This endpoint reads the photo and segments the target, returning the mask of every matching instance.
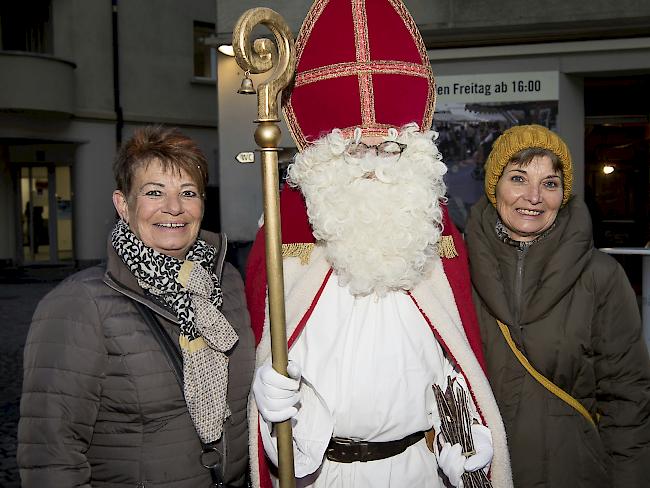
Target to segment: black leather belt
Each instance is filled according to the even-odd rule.
[[[405,437],[399,440],[383,442],[375,442],[357,441],[349,439],[333,437],[330,441],[326,451],[326,457],[331,461],[342,463],[349,463],[358,461],[363,462],[379,460],[394,456],[401,453],[424,437],[424,432],[420,431]]]

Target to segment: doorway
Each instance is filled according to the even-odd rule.
[[[594,243],[596,247],[628,247],[639,248],[650,246],[650,138],[650,99],[647,95],[650,90],[650,74],[624,76],[584,78],[585,109],[585,200],[592,214]],[[618,255],[613,255],[623,267],[638,296],[642,295],[643,282],[641,256],[635,255]]]
[[[19,240],[22,244],[22,261],[24,265],[43,264],[52,264],[73,261],[73,232],[70,166],[40,165],[20,165],[20,174],[19,207],[21,211],[19,222]]]

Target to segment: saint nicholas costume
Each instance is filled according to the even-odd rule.
[[[426,273],[414,286],[380,295],[355,296],[337,274],[322,243],[315,236],[307,202],[299,188],[285,186],[280,197],[286,318],[289,358],[302,366],[301,401],[293,422],[294,460],[298,487],[444,487],[445,481],[421,432],[441,426],[432,387],[435,383],[444,388],[448,378],[460,382],[469,394],[473,419],[490,429],[494,453],[488,475],[494,487],[512,487],[509,458],[503,424],[485,373],[480,338],[472,299],[465,247],[460,234],[449,219],[444,204],[440,204],[442,233],[436,244],[438,252],[430,257]],[[302,151],[333,131],[349,139],[360,133],[365,137],[386,137],[390,132],[415,122],[422,132],[429,130],[433,116],[435,87],[427,53],[415,23],[400,0],[317,0],[309,12],[296,42],[297,64],[295,81],[283,100],[284,114],[298,148]],[[252,326],[256,335],[258,367],[271,358],[263,227],[259,229],[246,269],[246,291]],[[271,427],[259,417],[255,403],[251,401],[250,420],[252,478],[254,486],[271,487],[277,456]],[[389,448],[401,444],[394,455],[366,458],[338,459],[342,452],[330,453],[331,439],[354,439]]]

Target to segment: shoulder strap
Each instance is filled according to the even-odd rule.
[[[180,392],[184,392],[182,358],[180,352],[162,325],[153,315],[152,311],[142,303],[134,300],[135,307],[138,311],[161,347],[182,391]],[[216,448],[216,443],[207,445],[200,441],[203,451],[200,458],[201,463],[210,473],[213,482],[211,487],[220,488],[226,488],[227,486],[223,481],[222,465],[221,460],[225,461],[225,435],[222,439],[222,449]],[[218,461],[205,463],[204,456],[213,452],[218,453]]]
[[[576,410],[593,425],[596,426],[596,422],[584,406],[577,400],[536,370],[530,363],[524,354],[518,349],[511,336],[508,327],[497,318],[497,323],[508,345],[516,357],[525,369],[541,384],[548,390]]]
[[[182,360],[180,352],[169,335],[157,319],[153,315],[150,309],[136,300],[133,300],[135,306],[161,347],[182,391],[184,391]]]
[[[219,283],[222,284],[222,279],[223,269],[227,251],[228,244],[227,235],[224,233],[219,233],[219,241],[217,251],[217,259],[215,265],[215,272],[219,280]]]

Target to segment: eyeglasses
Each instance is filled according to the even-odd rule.
[[[385,141],[376,145],[370,145],[360,142],[357,143],[353,142],[347,146],[344,152],[345,156],[355,159],[361,159],[368,156],[375,156],[384,159],[397,161],[408,145],[393,141]]]

